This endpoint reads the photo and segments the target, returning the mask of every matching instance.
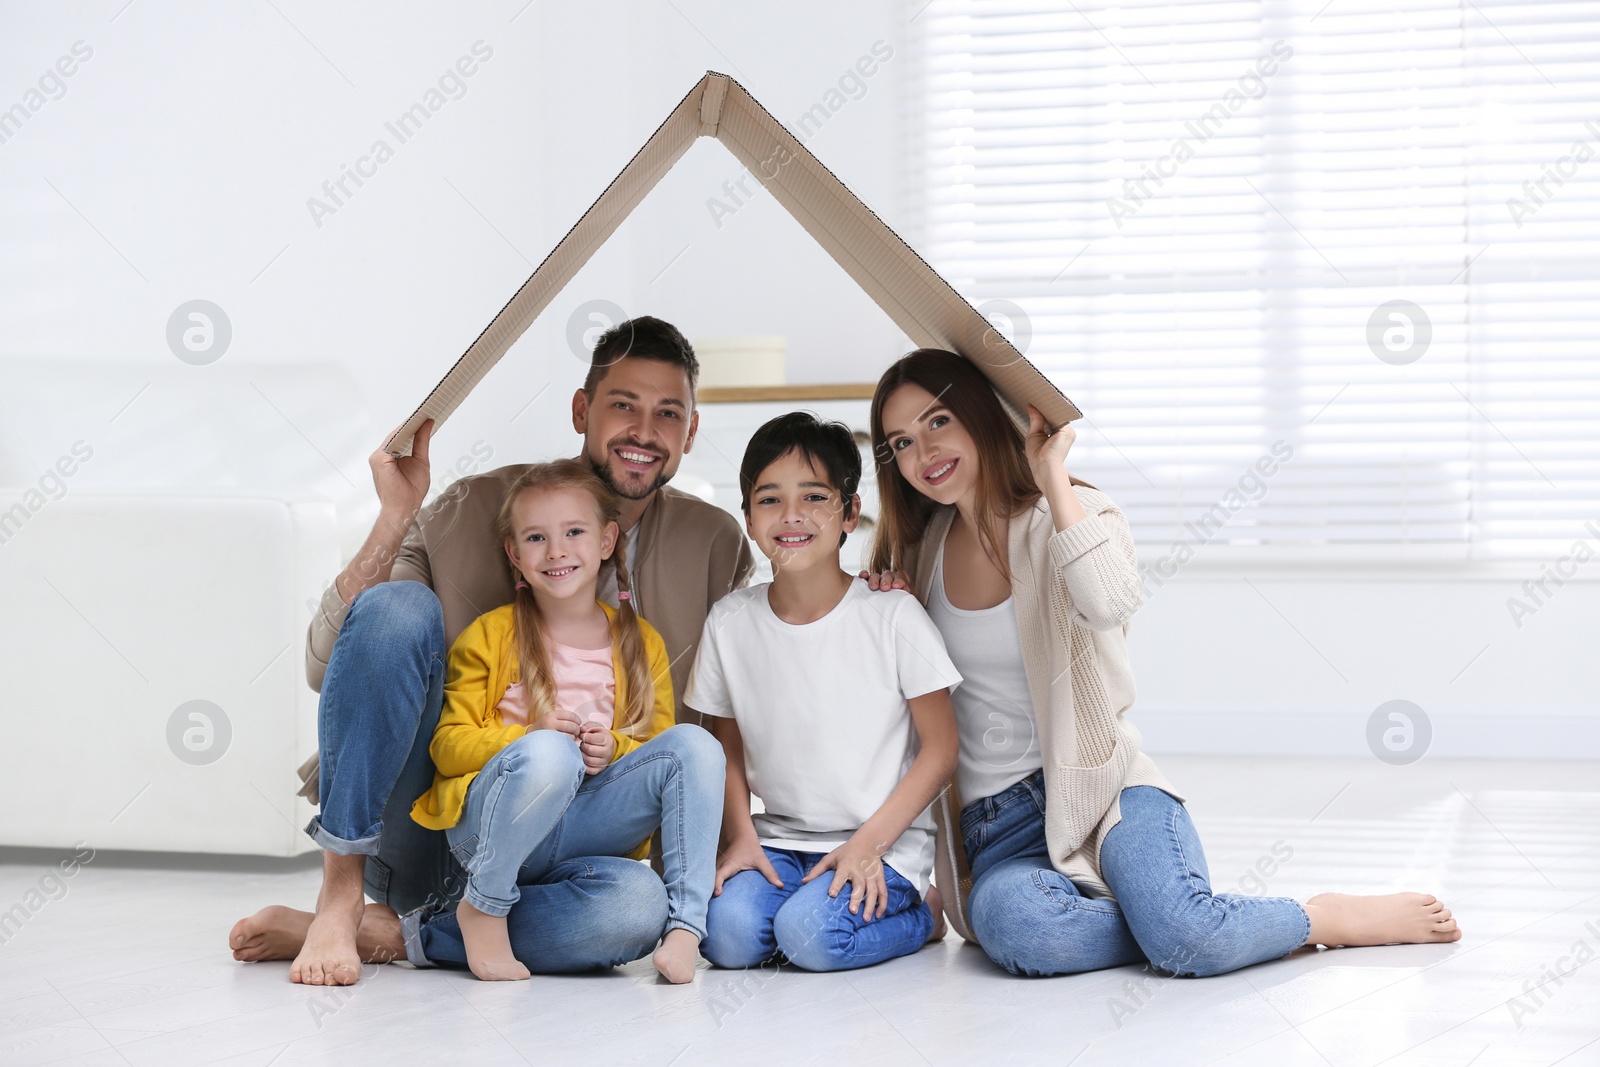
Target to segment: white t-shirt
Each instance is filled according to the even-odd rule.
[[[1042,768],[1042,754],[1017,629],[1013,597],[985,610],[960,609],[950,603],[944,591],[943,548],[941,544],[929,590],[928,614],[943,636],[950,655],[963,677],[963,686],[951,696],[958,728],[959,748],[956,783],[963,805],[998,793]]]
[[[753,816],[760,843],[773,848],[825,853],[844,843],[882,806],[912,764],[919,746],[907,699],[961,684],[941,637],[916,599],[904,591],[872,591],[865,581],[855,577],[840,602],[825,617],[801,626],[782,621],[770,608],[767,583],[736,590],[716,603],[707,618],[684,704],[706,715],[735,718],[743,740],[747,778],[766,810]],[[922,892],[927,891],[933,860],[934,823],[925,809],[883,858]]]

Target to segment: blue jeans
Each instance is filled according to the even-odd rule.
[[[701,727],[681,724],[669,728],[595,774],[586,775],[576,740],[559,731],[537,730],[518,738],[492,757],[468,788],[463,817],[445,833],[468,876],[464,899],[488,915],[510,915],[520,902],[524,885],[547,884],[550,871],[567,861],[626,856],[661,829],[666,905],[654,926],[657,940],[664,930],[683,928],[703,938],[706,932],[706,907],[713,882],[724,791],[724,751],[718,742]],[[596,910],[609,911],[625,905],[599,901]]]
[[[667,894],[662,881],[646,863],[620,857],[592,856],[558,862],[520,886],[519,898],[507,916],[508,933],[515,957],[534,974],[577,973],[614,967],[644,957],[659,943],[668,914]],[[407,960],[417,966],[467,967],[468,959],[455,911],[441,913],[423,910],[402,917]]]
[[[431,589],[415,581],[384,582],[360,592],[350,607],[330,657],[321,692],[318,717],[320,813],[311,819],[305,830],[324,850],[342,855],[365,854],[365,890],[371,898],[403,914],[428,905],[452,904],[464,889],[465,877],[449,852],[445,833],[424,828],[410,818],[412,803],[432,786],[435,770],[428,750],[442,707],[447,652],[440,603]]]
[[[965,805],[959,821],[973,880],[968,902],[968,919],[986,954],[1012,974],[1034,976],[1069,974],[1147,961],[1156,970],[1189,977],[1214,975],[1283,956],[1306,943],[1311,923],[1303,908],[1292,899],[1213,894],[1201,845],[1185,807],[1158,787],[1127,787],[1120,794],[1121,819],[1101,843],[1100,873],[1116,900],[1090,899],[1051,865],[1046,845],[1042,771],[1000,793]]]
[[[711,899],[707,935],[701,945],[702,955],[716,966],[742,969],[762,964],[780,955],[806,971],[829,971],[859,968],[915,952],[926,943],[935,925],[931,912],[911,882],[887,864],[883,865],[888,896],[887,913],[868,922],[863,914],[849,913],[850,885],[843,886],[836,898],[827,895],[834,876],[830,870],[803,886],[800,880],[825,854],[763,848],[784,885],[776,888],[759,872],[747,869],[726,879],[721,895]]]

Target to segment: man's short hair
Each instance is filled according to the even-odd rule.
[[[791,452],[797,452],[825,477],[828,483],[840,492],[846,519],[850,516],[849,499],[859,491],[862,469],[860,449],[850,428],[841,422],[821,419],[810,411],[796,411],[779,416],[762,425],[753,435],[746,448],[740,467],[740,485],[742,509],[749,516],[752,492],[763,471],[772,463]],[[841,534],[841,548],[847,535]]]
[[[619,323],[603,333],[597,340],[583,388],[591,397],[608,369],[623,358],[651,359],[681,367],[688,376],[691,405],[697,388],[699,366],[693,348],[677,328],[665,321],[652,316],[640,316]]]

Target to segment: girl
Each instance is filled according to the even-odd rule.
[[[954,353],[923,349],[903,357],[880,378],[870,410],[881,506],[870,580],[874,588],[915,586],[965,682],[953,693],[960,743],[955,785],[934,805],[940,834],[938,879],[952,925],[1007,970],[1020,976],[1065,974],[1140,962],[1179,976],[1213,975],[1282,956],[1300,947],[1455,941],[1461,936],[1449,910],[1431,895],[1408,893],[1366,897],[1323,893],[1305,902],[1212,893],[1203,854],[1181,798],[1139,747],[1140,735],[1123,717],[1134,696],[1124,628],[1142,598],[1133,542],[1121,510],[1102,492],[1068,475],[1064,463],[1075,434],[1069,424],[1049,433],[1042,414],[1029,406],[1030,429],[1025,441],[980,370]]]
[[[437,769],[433,787],[416,801],[411,816],[425,827],[444,830],[468,877],[465,893],[454,915],[408,918],[402,933],[412,963],[465,962],[481,980],[525,980],[532,970],[563,972],[609,966],[638,958],[662,940],[652,959],[662,976],[678,984],[693,979],[713,876],[723,793],[723,753],[717,742],[696,725],[673,725],[674,702],[665,647],[656,630],[634,613],[616,499],[593,470],[576,459],[531,466],[509,487],[494,528],[516,578],[514,602],[481,616],[465,629],[450,650],[443,710],[429,750]],[[619,608],[595,600],[602,563],[614,555]],[[657,826],[662,832],[665,889],[641,859]]]

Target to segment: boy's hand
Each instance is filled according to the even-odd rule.
[[[860,914],[868,923],[875,917],[881,917],[887,912],[887,890],[880,850],[853,836],[848,842],[836,848],[816,864],[802,879],[803,884],[831,869],[834,873],[828,896],[836,897],[844,884],[849,881],[851,888],[849,909],[852,914]]]
[[[870,588],[874,591],[882,591],[894,589],[915,593],[907,575],[899,571],[872,572],[867,570],[861,570],[858,576],[868,582]]]
[[[575,739],[580,738],[581,721],[575,713],[569,710],[557,707],[548,712],[529,728],[538,729],[556,730],[567,734]]]
[[[597,774],[610,764],[615,748],[615,738],[608,729],[594,722],[583,722],[577,736],[586,774],[590,775]]]
[[[719,859],[715,874],[713,896],[720,896],[725,880],[735,874],[747,870],[755,870],[762,874],[773,886],[781,888],[784,884],[757,839],[752,836],[730,843]]]

